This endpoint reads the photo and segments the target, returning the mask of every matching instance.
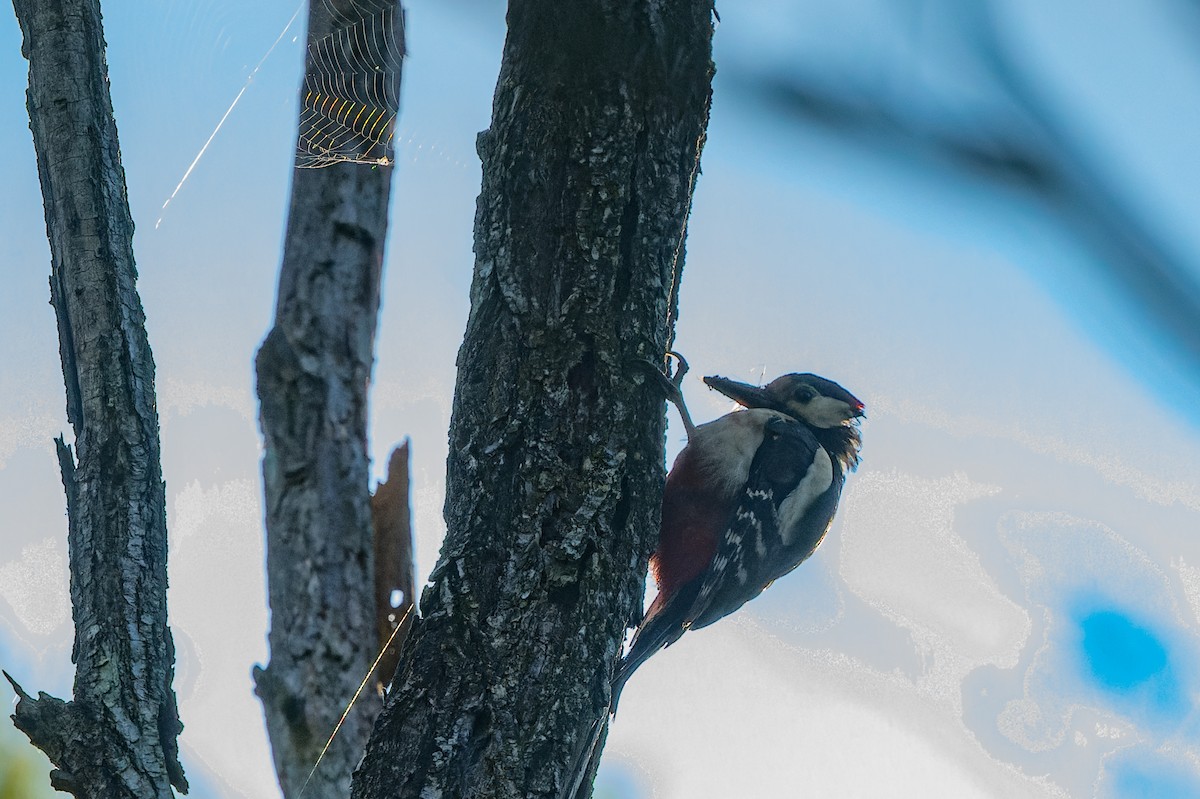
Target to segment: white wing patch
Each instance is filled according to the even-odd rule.
[[[792,544],[792,534],[797,524],[818,497],[828,490],[833,481],[833,465],[830,457],[823,447],[818,446],[811,464],[797,486],[782,502],[779,509],[779,517],[780,535],[785,546]]]

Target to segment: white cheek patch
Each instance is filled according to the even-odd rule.
[[[779,522],[781,537],[785,545],[791,545],[795,527],[803,516],[816,500],[829,489],[833,481],[833,465],[830,457],[823,447],[818,447],[813,460],[805,474],[796,487],[782,502],[779,509]]]
[[[852,410],[847,403],[830,397],[818,396],[805,405],[801,406],[794,402],[789,404],[795,409],[797,415],[816,428],[833,428],[841,425],[853,416]]]

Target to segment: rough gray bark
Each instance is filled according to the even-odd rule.
[[[60,438],[56,441],[67,501],[70,586],[75,627],[73,700],[66,703],[40,692],[35,700],[13,682],[19,696],[13,720],[54,763],[50,784],[77,797],[170,798],[172,786],[185,793],[188,786],[178,759],[177,735],[182,728],[172,687],[174,651],[167,620],[167,531],[152,357],[136,282],[130,216],[109,89],[100,9],[97,0],[14,0],[24,39],[22,51],[30,61],[28,103],[52,255],[51,300],[56,312],[67,399],[67,415],[75,434],[75,451]]]
[[[378,691],[366,692],[355,705],[305,789],[306,782],[342,712],[370,668],[377,650],[367,428],[367,399],[379,302],[391,176],[391,167],[341,163],[322,169],[295,169],[274,324],[256,359],[264,448],[263,471],[266,510],[268,586],[271,617],[269,666],[255,669],[256,691],[262,699],[279,782],[286,797],[344,797],[379,707]],[[310,4],[308,39],[311,44],[340,28],[357,13],[355,0],[323,0]],[[397,12],[396,41],[403,41]]]
[[[627,628],[640,618],[646,564],[657,535],[664,452],[663,397],[657,385],[645,382],[633,358],[660,363],[671,339],[687,218],[708,116],[711,81],[711,2],[617,0],[513,0],[490,129],[478,137],[484,173],[475,226],[476,265],[451,423],[446,505],[447,537],[396,675],[353,787],[356,799],[395,797],[557,797],[571,788],[571,775],[608,705],[611,675]]]

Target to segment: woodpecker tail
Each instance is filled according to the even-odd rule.
[[[560,799],[587,799],[591,794],[591,790],[597,774],[610,720],[611,705],[599,719],[594,720],[577,754],[567,782],[559,795]]]
[[[613,685],[610,713],[614,713],[622,689],[635,670],[654,654],[678,640],[686,630],[691,621],[688,617],[701,586],[701,581],[694,580],[666,598],[660,593],[648,610],[635,636],[628,654],[620,663]]]
[[[681,615],[691,608],[699,588],[699,581],[695,581],[665,600],[661,593],[650,606],[635,636],[629,653],[618,666],[611,688],[609,704],[601,716],[593,722],[577,753],[571,776],[560,795],[560,799],[586,799],[597,774],[611,718],[615,715],[622,690],[634,671],[651,656],[680,638],[685,630]]]
[[[597,775],[610,724],[615,714],[622,689],[634,670],[651,655],[665,644],[646,650],[636,662],[631,662],[630,657],[626,657],[619,666],[612,684],[609,703],[600,717],[594,720],[583,740],[570,773],[570,779],[560,795],[560,799],[588,799],[591,795],[593,785]],[[635,645],[641,636],[640,630]]]

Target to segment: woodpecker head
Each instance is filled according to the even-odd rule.
[[[804,422],[814,428],[827,429],[845,426],[865,415],[863,403],[835,382],[809,373],[793,373],[781,376],[764,386],[759,387],[717,376],[704,377],[705,384],[749,408],[765,408],[777,411]]]

